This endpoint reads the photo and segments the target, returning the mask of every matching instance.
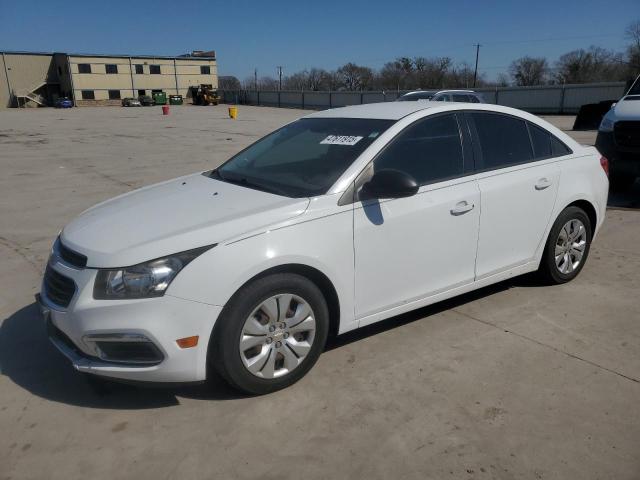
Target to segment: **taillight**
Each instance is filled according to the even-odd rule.
[[[603,156],[601,156],[600,163],[606,175],[609,176],[609,162],[607,158]]]

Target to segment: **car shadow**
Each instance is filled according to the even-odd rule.
[[[4,320],[0,328],[0,373],[31,393],[48,400],[90,408],[113,409],[145,409],[175,406],[179,404],[179,396],[196,399],[223,400],[242,398],[241,394],[232,389],[222,379],[214,378],[204,384],[191,386],[148,387],[107,381],[75,371],[68,360],[49,342],[38,306],[34,303],[22,308]]]
[[[146,409],[179,406],[181,397],[200,400],[230,400],[248,397],[233,389],[216,375],[203,384],[191,386],[141,386],[109,381],[76,372],[67,360],[49,341],[37,305],[33,303],[22,308],[5,319],[0,327],[0,373],[29,392],[47,400],[90,408],[111,409]],[[461,296],[382,321],[328,340],[325,351],[330,351],[399,326],[407,324],[515,286],[538,286],[533,276],[523,276],[480,289]]]

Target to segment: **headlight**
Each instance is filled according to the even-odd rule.
[[[602,120],[598,130],[602,132],[612,132],[614,128],[614,122],[612,119],[608,118],[605,116]]]
[[[216,245],[211,245],[154,260],[133,266],[116,269],[100,269],[96,278],[93,295],[94,299],[110,299],[108,300],[147,298],[162,296],[172,281],[180,271],[194,259]]]

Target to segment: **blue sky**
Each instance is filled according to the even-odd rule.
[[[625,48],[624,29],[630,21],[640,19],[640,0],[524,1],[471,1],[439,2],[398,0],[390,1],[303,1],[269,1],[228,0],[224,2],[186,1],[63,1],[0,0],[0,50],[11,50],[174,55],[197,49],[218,51],[219,74],[235,75],[242,79],[252,74],[257,67],[259,76],[276,74],[276,65],[283,65],[285,74],[314,66],[333,69],[349,61],[377,68],[397,56],[450,56],[457,62],[466,61],[473,64],[475,56],[474,43],[481,42],[480,69],[491,79],[506,68],[513,59],[524,55],[545,56],[552,60],[567,51],[592,44],[616,50]]]

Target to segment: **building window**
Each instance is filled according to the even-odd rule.
[[[161,74],[160,65],[149,65],[150,74]]]
[[[116,100],[121,98],[120,91],[121,90],[108,90],[109,99],[112,100]]]
[[[143,74],[144,72],[143,65],[141,64],[136,64],[135,67],[135,73],[138,74]]]
[[[209,75],[210,73],[210,66],[200,66],[200,73],[203,75]]]
[[[117,64],[106,64],[105,67],[106,74],[117,74],[118,72],[118,68]]]
[[[82,99],[85,100],[95,100],[94,90],[82,90],[81,93]]]
[[[142,89],[139,89],[138,92],[138,96],[145,96],[146,94],[146,90]]]
[[[81,63],[83,64],[78,64],[78,72],[82,74],[90,74],[91,72],[91,64]]]

